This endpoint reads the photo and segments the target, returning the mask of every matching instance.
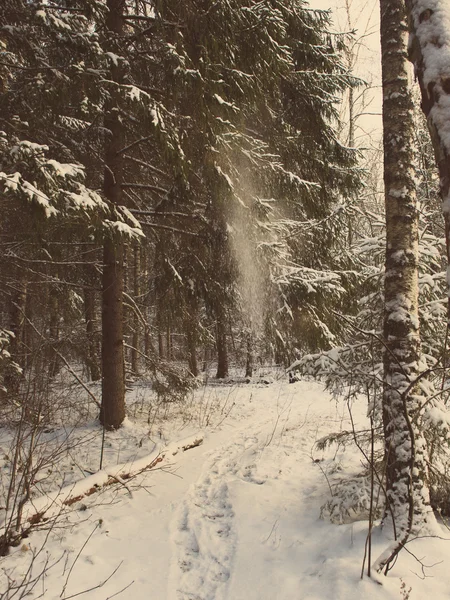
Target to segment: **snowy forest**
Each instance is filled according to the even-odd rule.
[[[447,597],[450,584],[450,339],[450,0],[343,0],[330,7],[302,0],[1,0],[0,15],[0,600],[37,599],[268,600],[400,600]]]

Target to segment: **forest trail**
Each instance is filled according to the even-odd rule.
[[[319,520],[320,506],[329,496],[328,484],[318,464],[314,460],[316,440],[334,428],[340,429],[343,419],[342,410],[327,396],[325,403],[323,391],[318,392],[318,386],[304,383],[282,387],[274,394],[274,387],[258,391],[257,409],[251,413],[241,429],[233,434],[228,442],[208,453],[199,478],[191,485],[179,504],[171,524],[172,561],[167,600],[311,600],[349,598],[348,584],[344,580],[340,583],[339,555],[344,554],[342,560],[348,560],[347,552],[352,543],[350,535],[342,554],[342,528],[335,527],[335,536],[330,525]]]
[[[28,598],[50,600],[69,598],[86,590],[82,597],[92,600],[105,600],[113,597],[134,600],[365,600],[402,600],[402,584],[412,588],[410,599],[422,600],[432,584],[435,599],[446,598],[450,583],[450,542],[422,539],[416,551],[429,564],[445,561],[426,572],[434,578],[420,579],[420,566],[407,552],[401,556],[395,569],[382,586],[369,579],[360,579],[367,525],[364,521],[338,525],[320,519],[320,508],[330,497],[329,482],[361,470],[361,456],[351,447],[319,452],[314,443],[328,433],[350,428],[346,404],[334,401],[318,383],[300,382],[291,385],[283,381],[269,385],[219,386],[211,391],[223,406],[234,406],[225,420],[219,414],[215,424],[205,424],[205,414],[189,428],[173,429],[170,441],[179,440],[202,425],[203,444],[186,452],[178,452],[162,463],[160,469],[141,474],[129,487],[112,486],[88,498],[67,516],[67,522],[52,532],[34,566],[36,572],[49,552],[50,562],[60,561],[47,572],[45,579]],[[19,548],[13,551],[2,568],[15,569],[15,577],[27,568],[30,552]],[[37,551],[47,532],[33,533],[26,543],[28,550]],[[387,542],[379,532],[374,532],[373,559],[386,547]],[[355,420],[363,422],[365,409],[364,401],[354,409]]]
[[[226,444],[211,453],[205,462],[200,477],[191,487],[179,505],[172,527],[176,558],[172,567],[171,587],[168,597],[172,600],[192,598],[200,600],[219,600],[229,598],[293,598],[305,591],[304,578],[293,575],[311,551],[311,539],[305,527],[303,536],[296,535],[300,520],[305,526],[308,520],[317,521],[317,504],[312,495],[321,485],[320,474],[311,459],[311,427],[303,405],[297,408],[297,423],[292,417],[292,401],[280,413],[262,422],[253,422]],[[296,471],[302,473],[302,488],[300,491],[295,475]],[[262,572],[276,574],[275,579],[262,577]],[[289,521],[294,514],[298,517],[297,525]],[[318,573],[312,572],[304,574],[308,578]],[[278,572],[282,564],[284,573]]]

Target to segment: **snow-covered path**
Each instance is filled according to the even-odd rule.
[[[326,561],[341,554],[342,530],[319,520],[320,505],[328,498],[329,491],[325,478],[313,459],[314,442],[325,433],[341,426],[343,409],[328,398],[324,401],[323,391],[314,384],[303,383],[297,386],[263,390],[258,395],[258,407],[243,429],[232,434],[230,441],[211,452],[204,464],[200,477],[190,488],[178,507],[172,525],[172,539],[175,544],[168,595],[168,600],[271,600],[349,598],[349,589],[344,577],[340,586],[338,571],[334,572],[336,564],[327,572]],[[336,530],[336,548],[332,540],[332,529]]]
[[[234,407],[230,415],[214,427],[206,427],[204,444],[172,457],[170,467],[141,475],[131,495],[122,487],[108,488],[103,494],[90,497],[70,515],[68,524],[52,532],[45,547],[51,554],[51,562],[61,558],[29,597],[50,600],[73,597],[83,591],[94,588],[81,596],[90,600],[104,600],[114,597],[136,600],[323,600],[400,599],[408,597],[401,593],[412,587],[411,600],[424,598],[431,583],[435,600],[447,598],[450,587],[450,541],[421,540],[417,550],[427,564],[444,561],[426,572],[434,578],[422,580],[413,573],[420,573],[420,567],[412,557],[405,553],[392,575],[383,579],[383,586],[360,577],[367,523],[361,522],[338,526],[320,519],[320,507],[331,495],[324,472],[329,464],[315,448],[315,441],[327,433],[349,427],[345,406],[337,404],[316,383],[300,382],[293,385],[275,383],[269,386],[243,386],[233,390]],[[40,547],[46,532],[38,532],[0,564],[3,569],[15,569],[16,578],[29,562],[30,553]],[[358,468],[360,460],[357,454],[347,451],[341,454],[336,469]],[[374,536],[374,557],[385,548],[386,541],[378,531]],[[35,567],[45,562],[44,552],[36,561]],[[229,395],[231,390],[224,388],[214,393]],[[95,588],[117,569],[114,574],[103,586]]]

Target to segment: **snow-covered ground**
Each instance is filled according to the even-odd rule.
[[[401,555],[388,577],[360,580],[368,523],[364,521],[336,525],[320,518],[320,508],[330,497],[330,487],[337,478],[360,472],[362,457],[355,448],[332,447],[325,452],[318,451],[314,443],[327,433],[351,429],[346,404],[334,401],[318,383],[298,382],[290,386],[284,379],[270,384],[207,386],[198,390],[185,408],[173,406],[148,418],[145,390],[133,395],[129,421],[121,431],[107,434],[104,464],[108,473],[114,473],[113,465],[164,453],[164,459],[153,469],[127,481],[108,486],[72,505],[50,528],[35,532],[0,562],[0,599],[22,598],[21,591],[2,594],[10,582],[21,582],[31,562],[30,583],[44,568],[45,572],[26,598],[52,600],[80,597],[92,600],[115,598],[138,600],[335,600],[447,598],[450,587],[450,540],[450,533],[443,529],[442,539],[428,538],[413,541]],[[83,474],[98,469],[100,435],[93,424],[77,433],[86,443],[71,449],[66,481],[71,484]],[[373,531],[372,561],[386,548],[388,541],[382,531]],[[364,401],[353,409],[356,419],[363,423]],[[181,447],[201,438],[203,443],[184,452]]]

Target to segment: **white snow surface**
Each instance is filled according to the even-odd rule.
[[[181,426],[179,420],[164,420],[158,423],[156,441],[139,442],[141,464],[146,453],[165,445],[171,460],[162,462],[159,469],[143,473],[137,479],[112,486],[75,504],[60,518],[52,531],[36,531],[0,562],[0,598],[5,599],[6,573],[18,582],[47,537],[45,548],[36,558],[33,568],[37,574],[47,559],[51,567],[27,598],[67,599],[85,591],[81,597],[91,600],[105,600],[113,597],[136,600],[370,600],[447,598],[450,587],[450,541],[433,538],[416,539],[408,548],[428,566],[424,580],[419,562],[403,551],[388,577],[360,579],[368,523],[364,521],[335,525],[320,519],[320,507],[331,497],[328,483],[360,471],[362,457],[355,450],[332,447],[331,451],[318,451],[314,443],[329,432],[351,429],[345,402],[336,402],[316,383],[303,381],[290,385],[283,379],[268,385],[257,384],[212,386],[198,390],[190,407],[194,416]],[[111,449],[104,473],[113,471],[112,457],[119,440],[139,438],[145,428],[130,418],[122,431],[107,434],[106,447]],[[390,545],[390,541],[378,527],[373,534],[372,561]],[[359,425],[365,426],[366,405],[362,399],[361,406],[354,406],[354,418]],[[191,440],[203,436],[203,444],[182,453],[179,440]],[[130,460],[137,447],[121,448],[120,462]],[[443,529],[442,538],[450,538],[450,534]],[[96,587],[114,573],[102,587]]]

